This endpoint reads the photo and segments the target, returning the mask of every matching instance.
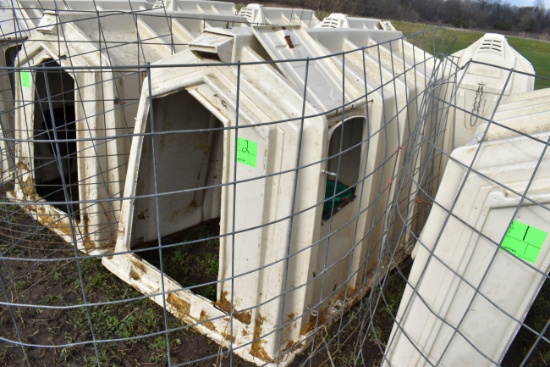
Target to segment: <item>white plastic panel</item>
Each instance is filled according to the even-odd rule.
[[[233,16],[238,12],[235,3],[229,2],[202,0],[164,0],[166,10],[173,11],[180,11],[189,13],[193,13],[214,15]]]
[[[153,177],[153,151],[150,139],[137,134],[132,143],[131,162],[124,193],[138,198],[123,202],[122,219],[127,224],[119,234],[117,250],[126,251],[161,237],[213,218],[220,218],[220,263],[217,305],[228,314],[232,303],[235,312],[243,311],[245,333],[239,333],[238,344],[250,343],[252,337],[263,339],[239,350],[243,357],[257,361],[265,361],[279,353],[280,327],[280,313],[297,315],[296,320],[284,330],[283,344],[299,339],[303,325],[309,320],[308,306],[312,291],[307,286],[292,290],[290,284],[306,284],[317,251],[308,247],[318,238],[318,230],[309,231],[320,221],[321,209],[316,204],[322,201],[323,193],[320,179],[327,124],[323,117],[305,119],[301,163],[316,163],[301,172],[298,187],[301,193],[292,208],[295,173],[277,174],[282,171],[292,170],[297,160],[299,122],[253,128],[253,124],[297,116],[303,107],[300,97],[272,66],[267,64],[241,68],[238,130],[226,129],[236,125],[235,95],[236,67],[202,67],[196,62],[201,59],[188,50],[163,61],[168,63],[197,64],[195,68],[154,69],[152,76],[153,105],[149,105],[147,91],[143,92],[135,132],[152,131],[152,122],[157,121],[156,127],[173,135],[155,139],[156,164],[158,183],[155,189]],[[255,146],[254,162],[244,159],[240,153],[244,141]],[[258,55],[246,48],[240,48],[242,61],[258,60]],[[119,277],[131,283],[135,281],[128,272],[118,271]],[[290,250],[288,281],[284,281],[287,251]],[[163,192],[158,201],[142,196],[152,194],[157,190]],[[131,264],[139,259],[118,259],[131,271]],[[245,80],[255,80],[261,76],[267,82],[260,85],[250,84]],[[142,262],[153,275],[159,270],[146,263]],[[200,131],[209,128],[221,129],[215,134]],[[191,296],[194,307],[205,302]],[[294,227],[292,238],[287,235],[292,222]],[[214,186],[225,185],[203,191],[203,186]],[[274,88],[280,91],[275,95],[266,91]],[[289,220],[291,213],[305,211]],[[265,179],[269,174],[276,174],[275,179]],[[241,182],[233,186],[234,177]],[[224,334],[223,329],[219,329],[216,335]],[[156,217],[158,204],[160,221]],[[205,166],[204,161],[216,162]],[[286,292],[286,299],[278,296]],[[321,149],[312,149],[313,144]]]
[[[547,187],[550,182],[550,162],[542,144],[525,137],[492,141],[477,145],[467,146],[454,151],[448,165],[434,206],[418,243],[416,257],[389,342],[384,365],[460,365],[491,366],[500,362],[541,286],[550,267],[550,236],[542,235],[537,237],[527,236],[529,227],[543,234],[550,232],[550,213],[545,205],[550,203]],[[512,221],[522,222],[527,230],[519,240],[524,250],[532,245],[541,249],[536,256],[529,258],[521,254],[517,256],[503,249],[513,232]],[[477,157],[471,172],[468,168],[478,149]],[[535,136],[544,141],[550,136],[546,133]],[[531,200],[543,205],[531,205]]]
[[[284,26],[289,25],[305,27],[315,27],[319,22],[314,11],[309,9],[273,7],[268,7],[258,4],[249,4],[239,10],[239,15],[247,18],[250,23],[257,25],[263,25],[268,24],[273,25]]]
[[[0,32],[0,38],[3,40],[17,40],[21,41],[25,39],[29,36],[30,32],[38,23],[42,15],[42,9],[35,10],[33,9],[27,9],[14,0],[0,0],[0,21],[2,25]],[[38,0],[33,2],[37,4]]]
[[[380,85],[385,85],[378,93],[384,99],[382,117],[388,123],[383,123],[382,138],[386,143],[375,160],[379,166],[384,156],[389,157],[381,179],[384,185],[391,186],[388,200],[396,200],[400,214],[408,210],[411,214],[416,212],[414,207],[416,191],[413,187],[413,179],[407,180],[400,189],[402,196],[394,198],[398,183],[392,181],[392,177],[397,177],[403,168],[406,145],[410,144],[412,128],[419,128],[414,125],[422,107],[424,90],[431,77],[431,74],[435,64],[433,56],[418,49],[404,40],[392,41],[401,37],[401,32],[373,30],[339,29],[327,30],[320,28],[307,29],[309,35],[328,49],[327,53],[337,53],[346,52],[344,57],[346,66],[354,69],[358,75],[362,74],[366,76],[367,89],[377,90]],[[388,233],[391,243],[406,243],[410,241],[410,232],[398,240],[401,230],[396,233]],[[385,205],[379,197],[380,208],[378,212],[384,212]],[[369,188],[368,192],[376,192],[376,188]],[[412,219],[405,219],[410,223]],[[393,217],[390,221],[397,220]],[[377,200],[374,196],[371,200]]]
[[[503,109],[505,105],[508,106],[514,106],[515,103],[531,103],[531,101],[535,101],[539,102],[542,100],[544,100],[550,96],[550,88],[544,88],[546,89],[541,89],[533,91],[521,93],[515,93],[507,97],[505,104],[499,105],[499,110]]]
[[[501,104],[498,108],[493,121],[485,123],[479,126],[476,133],[476,139],[488,141],[516,137],[522,134],[532,135],[538,133],[550,131],[550,96],[545,89],[524,94],[527,96],[531,95],[533,98],[523,101]]]
[[[291,26],[285,27],[261,26],[252,26],[254,33],[271,57],[275,60],[289,60],[298,59],[294,62],[286,62],[279,65],[288,79],[295,83],[299,90],[303,90],[307,82],[307,98],[311,100],[324,111],[329,111],[352,100],[363,92],[364,88],[362,80],[354,77],[353,72],[347,70],[344,74],[334,57],[322,58],[327,55],[326,49],[319,46],[308,34],[303,28]],[[314,59],[310,62],[306,62],[307,58]]]
[[[18,4],[17,8],[21,11],[23,16],[29,20],[30,24],[37,25],[42,17],[44,11],[72,10],[77,11],[140,11],[152,8],[153,2],[145,0],[96,0],[92,1],[88,0],[66,0],[62,1],[56,0],[9,0],[11,8],[11,3]]]
[[[4,111],[0,116],[0,178],[5,182],[13,179],[14,154],[15,154],[13,141],[8,140],[14,138],[14,131],[15,125],[14,121],[15,91],[15,72],[2,72],[0,75],[0,110]],[[0,65],[10,67],[14,66],[15,58],[18,52],[21,47],[21,43],[17,42],[5,42],[0,47]]]

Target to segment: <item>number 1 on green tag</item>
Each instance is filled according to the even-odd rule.
[[[501,244],[501,249],[513,254],[519,258],[535,264],[548,233],[542,230],[524,223],[514,220],[510,226]]]

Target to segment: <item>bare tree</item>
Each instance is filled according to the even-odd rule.
[[[281,5],[296,7],[304,7],[316,9],[324,14],[334,12],[342,12],[352,16],[364,16],[378,18],[386,18],[402,20],[425,21],[436,23],[446,23],[465,28],[479,27],[484,28],[493,28],[498,30],[536,32],[550,32],[550,12],[546,8],[544,0],[533,0],[533,6],[527,7],[519,7],[510,5],[508,0],[348,0],[344,1],[340,0],[253,0],[259,3],[277,3]]]
[[[534,8],[533,10],[535,18],[537,18],[544,17],[546,13],[546,9],[545,2],[544,0],[535,0],[533,6],[534,4]]]
[[[488,7],[490,3],[490,0],[477,0],[477,2],[482,11],[485,11]]]

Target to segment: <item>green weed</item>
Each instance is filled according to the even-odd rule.
[[[211,300],[215,300],[216,296],[216,289],[213,285],[209,285],[204,287],[198,288],[195,289],[195,292],[200,295]]]
[[[219,258],[218,254],[208,253],[206,256],[206,273],[209,275],[218,275],[219,265]]]

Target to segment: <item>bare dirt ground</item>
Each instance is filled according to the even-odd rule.
[[[73,247],[23,213],[21,208],[3,199],[0,205],[0,234],[2,302],[0,306],[0,336],[6,340],[0,341],[0,366],[98,366],[161,366],[165,365],[220,366],[254,366],[236,356],[228,357],[227,350],[188,327],[108,271],[101,264],[99,258],[91,258],[75,251]],[[311,345],[292,365],[319,366],[332,361],[338,366],[353,366],[358,346],[362,344],[365,365],[377,364],[381,360],[384,342],[391,330],[392,322],[389,313],[379,316],[370,328],[365,328],[365,303],[354,307],[342,320],[334,320],[334,324],[330,329],[323,328]],[[217,268],[211,253],[217,246],[208,244],[200,250],[192,250],[182,256],[170,256],[179,262],[164,264],[173,277],[185,279],[189,284],[210,281]],[[205,296],[212,297],[212,290],[207,287],[198,290]],[[185,235],[187,240],[201,232],[194,229]],[[153,263],[158,262],[153,253],[148,258]],[[397,297],[391,302],[397,311]],[[372,330],[364,336],[360,330]],[[182,274],[181,267],[189,268]],[[198,265],[203,271],[195,271]]]
[[[1,267],[2,300],[4,304],[0,306],[0,323],[1,337],[9,340],[0,341],[0,366],[97,366],[98,362],[105,366],[158,366],[190,363],[194,366],[209,366],[228,365],[230,360],[226,352],[215,343],[184,325],[178,320],[102,267],[99,259],[86,257],[75,252],[71,246],[21,212],[20,208],[3,200],[0,210],[0,250],[3,257]],[[233,355],[231,363],[235,366],[253,366]],[[28,346],[19,346],[8,341],[19,342]]]
[[[91,258],[75,252],[74,248],[24,214],[20,208],[3,199],[0,203],[0,282],[2,293],[0,309],[0,343],[0,366],[153,366],[186,365],[202,367],[225,366],[255,366],[234,355],[228,356],[227,350],[191,329],[105,269],[98,258]],[[411,266],[410,261],[391,273],[382,289],[374,288],[370,297],[366,297],[339,320],[332,320],[331,328],[321,327],[311,344],[294,362],[292,366],[375,366],[380,365],[404,288],[406,277]],[[217,244],[210,243],[199,249],[191,249],[186,253],[170,256],[177,261],[163,264],[172,277],[185,279],[189,286],[213,279],[218,267],[214,260]],[[524,326],[520,331],[503,362],[503,366],[518,366],[538,338]],[[535,330],[542,330],[550,313],[550,287],[546,284],[524,322]],[[550,359],[550,349],[547,343],[541,341],[531,353],[528,366],[545,366]],[[205,228],[192,230],[178,240],[188,240],[201,233]],[[197,289],[206,297],[215,297],[212,289],[205,287]],[[151,253],[149,260],[153,263],[158,260]]]

